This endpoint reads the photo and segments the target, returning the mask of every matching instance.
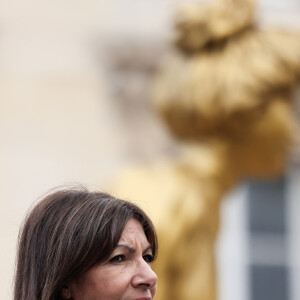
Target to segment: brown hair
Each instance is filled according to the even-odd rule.
[[[141,223],[148,241],[152,247],[154,257],[157,253],[157,237],[151,221],[141,209],[132,203],[112,197],[111,195],[99,192],[90,192],[84,188],[73,188],[56,191],[47,196],[33,208],[25,220],[20,233],[16,272],[15,279],[14,300],[55,300],[62,299],[60,293],[61,289],[78,276],[96,264],[105,261],[116,247],[125,226],[129,219],[134,218]]]

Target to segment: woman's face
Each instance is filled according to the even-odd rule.
[[[156,288],[157,276],[152,270],[150,265],[153,259],[152,250],[141,225],[136,219],[130,219],[126,225],[117,246],[107,261],[98,265],[93,267],[74,281],[68,287],[70,298],[76,300],[150,300],[155,296]]]

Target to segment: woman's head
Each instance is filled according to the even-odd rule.
[[[86,272],[94,267],[103,263],[108,260],[117,246],[125,227],[130,220],[136,220],[141,226],[145,237],[151,248],[151,254],[155,257],[157,250],[157,241],[155,231],[151,222],[142,210],[133,204],[123,200],[117,199],[107,194],[98,192],[89,192],[85,188],[60,190],[49,195],[36,205],[26,219],[20,236],[15,288],[15,300],[52,300],[63,299],[62,291],[72,282],[76,280]]]

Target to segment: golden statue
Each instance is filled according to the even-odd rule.
[[[130,199],[138,203],[149,213],[158,231],[159,243],[159,257],[154,267],[159,279],[156,300],[213,300],[217,299],[216,286],[214,249],[219,226],[219,213],[221,200],[227,191],[243,178],[256,177],[266,178],[280,175],[284,168],[288,151],[295,134],[296,125],[292,115],[291,93],[300,74],[300,33],[284,31],[260,29],[253,22],[254,7],[251,0],[221,0],[210,3],[185,5],[179,12],[176,21],[176,50],[168,56],[158,75],[154,91],[154,101],[156,108],[167,124],[171,132],[182,141],[182,151],[167,161],[141,167],[136,167],[123,173],[112,183],[111,192],[121,197]]]

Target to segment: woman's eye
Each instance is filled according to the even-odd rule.
[[[123,255],[117,255],[115,256],[109,260],[109,262],[114,263],[119,263],[124,261],[125,260],[125,256]]]
[[[154,259],[153,255],[149,254],[145,255],[144,254],[143,258],[147,263],[151,263],[155,260]]]

